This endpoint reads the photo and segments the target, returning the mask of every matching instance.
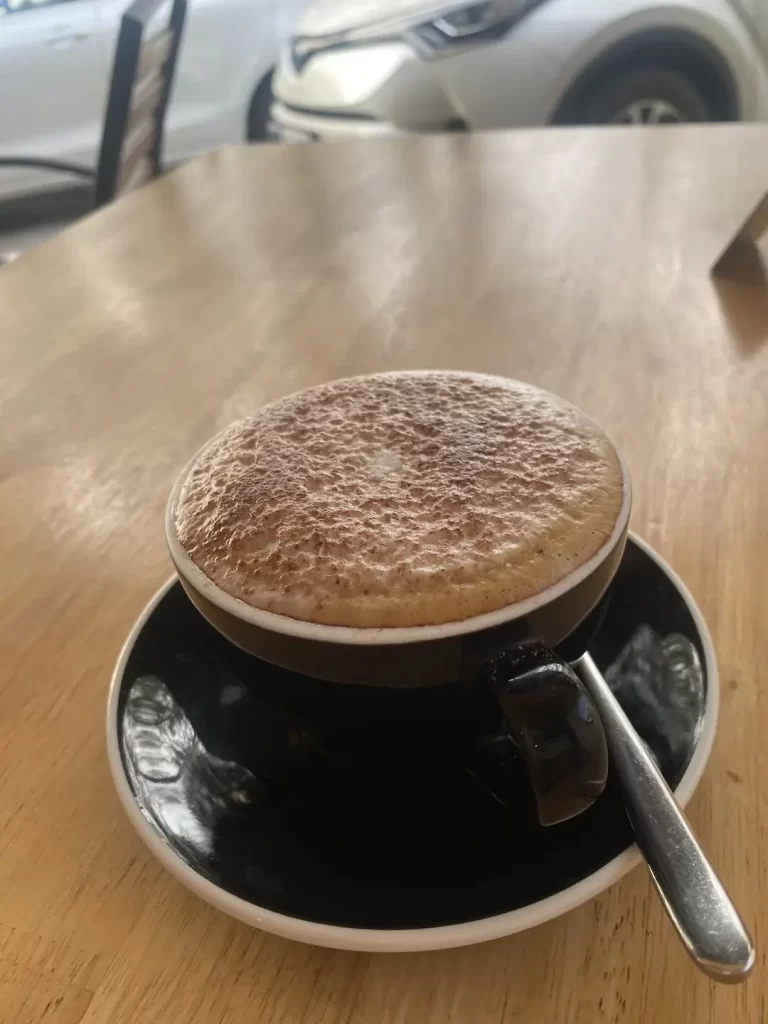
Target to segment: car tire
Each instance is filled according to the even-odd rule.
[[[647,66],[630,69],[624,72],[617,72],[606,78],[574,103],[569,122],[581,124],[660,124],[702,122],[713,120],[705,99],[691,80],[682,73],[668,68]]]
[[[250,105],[247,118],[247,141],[268,141],[268,127],[269,111],[273,100],[272,85],[273,71],[270,71],[260,82],[255,92]]]

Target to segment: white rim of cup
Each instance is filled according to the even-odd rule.
[[[257,928],[285,938],[331,948],[373,952],[406,952],[445,949],[492,940],[532,928],[562,915],[599,895],[640,863],[640,854],[635,844],[584,879],[536,903],[482,919],[428,928],[380,930],[329,925],[288,916],[262,907],[225,891],[193,870],[160,835],[140,809],[126,777],[118,739],[118,704],[126,664],[142,628],[177,578],[173,577],[158,590],[134,625],[122,649],[111,680],[106,719],[106,741],[111,774],[120,800],[132,825],[153,854],[173,876],[203,900],[232,917]],[[700,637],[706,669],[707,692],[702,727],[689,764],[675,792],[680,804],[685,807],[696,789],[711,754],[719,713],[719,677],[713,644],[706,622],[686,585],[663,558],[646,542],[630,531],[629,538],[658,565],[674,585],[688,608]]]
[[[166,509],[165,530],[171,558],[180,576],[210,603],[240,620],[271,632],[320,642],[350,645],[397,645],[449,638],[486,629],[527,616],[574,588],[590,575],[609,555],[619,541],[629,521],[632,498],[631,480],[625,460],[617,450],[623,478],[622,504],[611,535],[591,558],[552,585],[526,599],[500,609],[457,621],[437,625],[373,628],[319,624],[260,609],[225,592],[202,572],[179,542],[175,526],[175,515],[178,498],[192,466],[210,441],[197,451],[181,471],[172,489]],[[566,406],[572,405],[555,395],[551,396]],[[479,377],[491,375],[466,374]]]

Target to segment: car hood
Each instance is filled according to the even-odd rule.
[[[323,36],[365,26],[402,19],[419,18],[422,14],[427,16],[452,5],[450,0],[370,0],[316,0],[302,15],[295,31],[299,36]]]

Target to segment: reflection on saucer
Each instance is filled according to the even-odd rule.
[[[137,678],[133,683],[126,702],[123,731],[123,750],[130,776],[147,812],[191,854],[207,857],[213,853],[215,825],[219,818],[240,813],[254,801],[261,788],[259,780],[247,769],[232,761],[223,760],[209,753],[195,732],[187,716],[160,679],[148,675]]]
[[[704,709],[704,679],[699,655],[693,644],[682,635],[675,633],[662,637],[647,625],[642,625],[635,632],[604,675],[640,735],[647,741],[653,739],[656,751],[650,750],[658,761],[677,761],[695,746],[702,726]],[[665,749],[659,753],[661,743]]]

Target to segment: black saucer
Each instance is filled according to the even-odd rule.
[[[345,694],[361,688],[304,681],[239,651],[215,632],[191,605],[177,582],[168,584],[129,639],[113,681],[107,737],[118,790],[142,835],[175,873],[191,884],[193,874],[245,903],[224,907],[237,914],[269,928],[261,909],[305,921],[353,929],[420,929],[459,925],[529,908],[593,877],[613,861],[623,868],[598,876],[602,883],[573,890],[573,906],[616,879],[632,863],[615,861],[634,841],[617,792],[611,784],[590,810],[566,823],[543,829],[525,812],[525,799],[515,788],[493,785],[493,765],[480,779],[472,767],[448,755],[383,757],[365,746],[341,751],[328,737],[327,724],[346,715]],[[717,704],[717,678],[706,628],[682,584],[646,545],[632,538],[612,590],[608,613],[590,650],[674,789],[686,777],[679,796],[687,800],[701,773],[712,742]],[[282,698],[287,682],[304,694],[300,708]],[[498,934],[528,925],[513,915]],[[192,884],[208,899],[213,890]]]

